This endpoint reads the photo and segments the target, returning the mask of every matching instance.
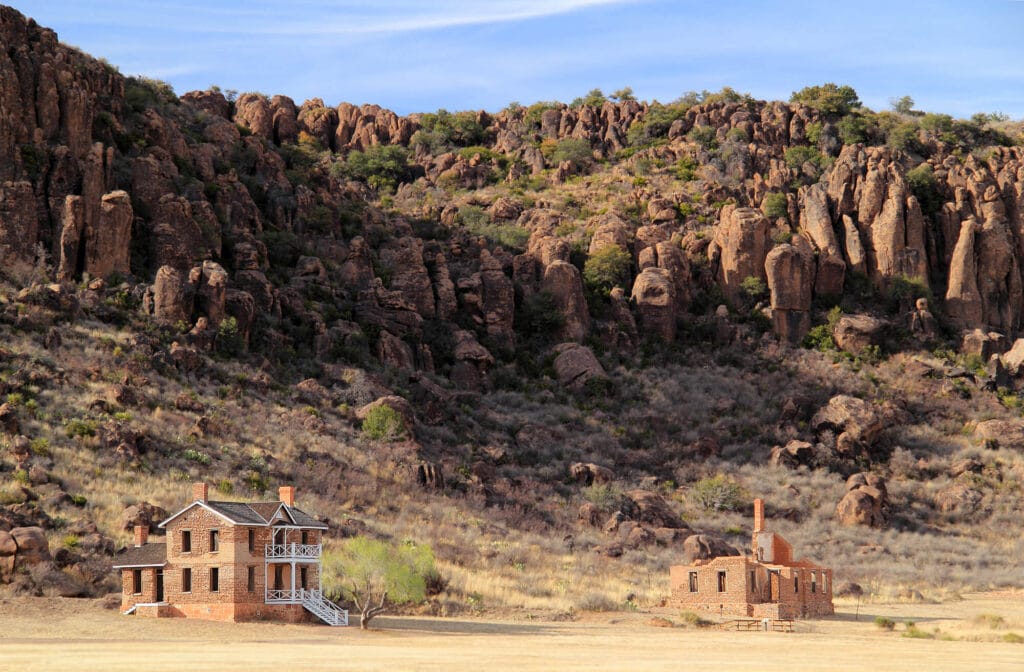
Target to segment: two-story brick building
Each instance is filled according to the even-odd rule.
[[[725,616],[789,619],[826,616],[834,613],[832,594],[832,570],[820,566],[806,559],[794,560],[791,545],[781,536],[764,529],[764,501],[758,498],[754,503],[754,526],[751,555],[716,557],[670,568],[671,601],[674,606]]]
[[[135,545],[125,550],[113,567],[122,571],[122,611],[156,617],[172,616],[234,621],[262,619],[300,622],[315,616],[332,625],[347,625],[347,613],[322,596],[322,536],[328,527],[294,506],[295,487],[280,487],[278,501],[247,503],[208,500],[208,485],[198,482],[193,489],[194,501],[159,524],[166,530],[166,543],[149,543],[147,527],[136,527]]]

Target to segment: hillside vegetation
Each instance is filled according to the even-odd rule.
[[[135,522],[182,506],[193,481],[207,481],[226,499],[273,497],[278,485],[297,484],[299,507],[328,519],[335,534],[429,543],[441,573],[426,607],[444,615],[501,606],[572,611],[654,605],[667,595],[667,567],[693,555],[685,539],[701,532],[746,547],[752,497],[766,498],[770,525],[806,554],[877,594],[930,595],[1019,584],[1024,545],[1018,506],[1024,480],[1024,422],[1018,397],[1024,346],[1015,346],[1024,313],[1024,152],[1020,124],[990,113],[964,120],[916,110],[906,97],[890,111],[869,111],[848,86],[810,86],[786,102],[757,100],[732,90],[686,94],[670,103],[636,101],[628,90],[487,112],[434,112],[401,117],[383,108],[214,90],[177,94],[162,82],[132,77],[58,42],[54,33],[0,6],[0,95],[5,113],[0,126],[0,402],[0,530],[37,525],[46,529],[53,563],[0,560],[0,578],[12,591],[90,594],[118,588],[105,568]]]

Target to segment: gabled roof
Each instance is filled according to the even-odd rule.
[[[166,543],[147,543],[141,546],[134,546],[124,549],[115,556],[113,568],[127,568],[160,567],[166,565]]]
[[[159,524],[159,527],[164,527],[173,520],[195,506],[199,506],[214,513],[232,524],[248,526],[271,526],[280,510],[287,524],[303,528],[328,529],[327,525],[298,509],[279,502],[259,502],[253,503],[213,501],[194,501]]]

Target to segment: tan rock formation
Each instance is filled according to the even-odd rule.
[[[542,282],[542,290],[550,293],[556,308],[562,318],[562,325],[557,336],[562,340],[582,342],[589,332],[590,326],[590,318],[579,271],[575,266],[564,261],[555,261],[546,267]]]
[[[769,243],[769,222],[759,210],[726,205],[722,210],[709,252],[712,262],[718,262],[718,279],[724,294],[734,306],[742,302],[743,298],[741,286],[744,280],[751,277],[766,281],[765,264]]]
[[[635,279],[632,291],[632,299],[636,304],[644,331],[666,342],[674,342],[676,334],[676,318],[675,285],[669,271],[659,268],[647,268]]]

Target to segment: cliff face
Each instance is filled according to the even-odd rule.
[[[369,353],[388,365],[449,371],[455,356],[446,340],[430,342],[431,334],[460,327],[480,340],[479,348],[510,353],[519,341],[526,297],[549,296],[560,326],[547,335],[552,342],[599,338],[620,348],[621,306],[588,290],[581,270],[608,243],[628,252],[633,263],[615,279],[647,335],[673,342],[679,322],[709,318],[715,306],[700,297],[722,296],[734,309],[748,310],[758,282],[769,290],[766,311],[778,336],[798,343],[811,325],[814,299],[833,300],[866,283],[878,294],[930,291],[955,330],[995,330],[1014,338],[1021,327],[1024,238],[1024,158],[1018,146],[955,155],[940,141],[921,136],[930,149],[928,160],[884,147],[841,143],[834,120],[805,105],[734,100],[695,104],[660,122],[658,107],[630,100],[583,106],[547,105],[485,113],[401,117],[376,105],[326,107],[320,99],[298,104],[284,96],[243,95],[230,101],[217,91],[191,92],[178,99],[162,84],[125,78],[110,67],[59,43],[55,34],[8,8],[1,8],[0,36],[8,47],[0,57],[0,242],[9,260],[31,265],[45,248],[60,282],[115,275],[143,284],[147,308],[157,320],[215,329],[224,316],[234,316],[254,350],[282,344],[328,361],[344,334],[362,333]],[[344,181],[344,155],[386,145],[409,147],[412,161],[399,171],[397,192],[386,209],[362,183]],[[479,130],[474,147],[433,146],[442,121]],[[523,248],[465,225],[474,207],[492,228],[529,238]],[[929,169],[927,213],[909,172]],[[221,286],[213,299],[197,300],[215,265]],[[784,213],[761,214],[768,199],[782,195]],[[605,214],[585,220],[588,200],[600,200]],[[563,148],[583,146],[591,154],[569,156]],[[792,149],[810,150],[805,162]],[[523,197],[527,183],[537,194]]]

